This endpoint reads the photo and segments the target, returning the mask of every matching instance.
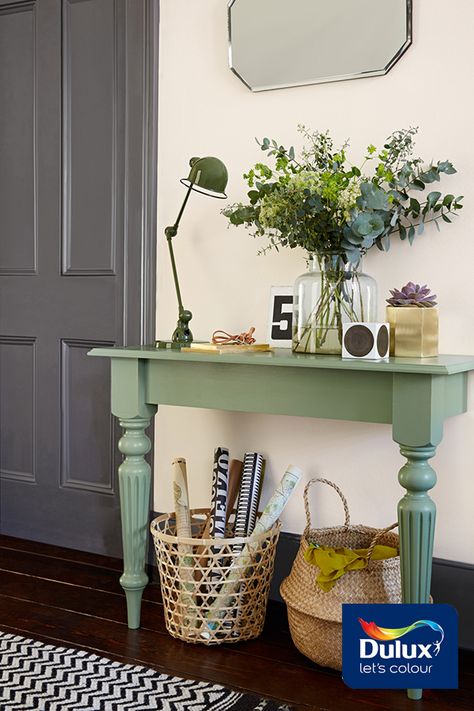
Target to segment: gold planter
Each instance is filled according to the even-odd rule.
[[[387,306],[387,320],[390,325],[390,355],[405,357],[430,357],[438,355],[438,309],[413,306],[397,307]]]

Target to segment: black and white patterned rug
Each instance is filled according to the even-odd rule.
[[[125,665],[81,650],[53,646],[0,631],[0,711],[287,711],[288,707],[273,701],[233,691],[218,685],[172,677],[142,666]]]

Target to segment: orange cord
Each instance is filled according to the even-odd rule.
[[[237,335],[232,335],[222,330],[216,330],[212,336],[212,344],[227,345],[233,344],[240,345],[252,345],[256,339],[252,337],[255,331],[255,327],[251,327],[248,331]]]

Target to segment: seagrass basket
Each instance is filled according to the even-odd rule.
[[[373,603],[401,603],[400,556],[376,561],[370,559],[375,544],[391,546],[399,550],[399,536],[391,531],[398,525],[394,524],[385,529],[377,529],[361,525],[350,525],[350,517],[347,502],[341,490],[329,480],[318,478],[310,481],[304,489],[304,499],[306,518],[306,527],[302,536],[299,549],[289,576],[281,583],[280,592],[287,605],[290,632],[295,646],[306,656],[318,664],[340,670],[342,666],[342,603],[368,604]],[[347,572],[337,581],[332,589],[326,592],[317,585],[316,580],[319,569],[305,560],[304,555],[310,542],[335,548],[368,548],[368,564],[366,568]],[[312,528],[308,498],[309,487],[317,481],[327,484],[336,490],[344,506],[345,517],[344,526],[316,529]]]
[[[254,537],[231,537],[232,531],[228,528],[229,537],[220,539],[201,538],[209,515],[209,509],[200,508],[191,510],[192,522],[192,538],[177,537],[175,514],[163,514],[152,521],[151,526],[160,578],[166,628],[172,636],[190,643],[210,645],[238,642],[255,638],[262,632],[280,527],[279,521],[267,532]]]

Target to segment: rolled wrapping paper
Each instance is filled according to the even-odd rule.
[[[175,505],[176,527],[176,537],[192,538],[192,532],[188,493],[186,461],[182,458],[178,458],[172,461],[173,489]],[[178,543],[179,573],[181,583],[180,602],[186,613],[186,622],[191,623],[195,615],[194,585],[193,570],[194,566],[193,551],[193,545]]]
[[[243,462],[239,460],[234,459],[230,462],[227,504],[226,521],[227,522],[232,512],[235,502],[236,502],[241,484],[243,466]]]
[[[214,450],[214,459],[212,483],[212,487],[209,531],[211,538],[225,538],[228,484],[229,472],[229,450],[224,447],[219,447]],[[209,575],[209,580],[218,579],[219,575],[218,571],[211,568]],[[211,547],[211,552],[216,553],[220,549]]]
[[[236,513],[234,535],[237,537],[244,537],[250,535],[253,531],[255,525],[260,495],[264,464],[264,460],[261,454],[255,452],[245,453],[242,477]]]
[[[232,459],[229,466],[228,489],[226,519],[227,522],[231,514],[238,496],[241,481],[243,462],[239,460]],[[201,538],[206,539],[210,538],[211,515],[209,515],[201,535]]]
[[[264,475],[265,469],[265,460],[259,453],[254,456],[254,462],[253,466],[254,470],[253,486],[252,486],[248,518],[247,527],[247,535],[251,535],[253,533],[256,523]]]
[[[278,486],[269,500],[256,524],[253,532],[251,538],[267,531],[275,524],[285,507],[288,500],[299,481],[303,473],[301,469],[293,465],[289,465]]]
[[[244,457],[243,471],[238,503],[236,513],[234,532],[235,536],[247,537],[252,533],[255,527],[262,486],[265,465],[265,461],[262,455],[256,452],[247,452]],[[243,545],[236,545],[233,549],[235,555],[243,549]],[[238,615],[240,611],[233,611]]]
[[[217,628],[218,624],[213,618],[226,616],[226,610],[232,603],[235,592],[239,589],[241,582],[242,568],[252,566],[252,556],[255,550],[256,544],[252,544],[252,539],[271,529],[281,514],[288,500],[302,475],[302,471],[294,465],[289,465],[278,486],[274,492],[256,524],[250,539],[234,562],[223,583],[218,596],[206,614],[207,626],[213,630]],[[200,634],[205,638],[209,633],[204,631]]]
[[[214,460],[212,484],[211,506],[210,517],[210,527],[209,529],[211,538],[224,538],[225,534],[229,470],[229,450],[224,447],[217,447],[214,452]]]
[[[177,458],[172,461],[173,484],[174,500],[175,504],[176,522],[177,536],[192,538],[192,533],[187,481],[187,473],[186,460],[183,458]]]
[[[229,466],[228,489],[226,519],[227,522],[232,511],[239,492],[243,463],[239,460],[232,459]],[[202,532],[201,538],[206,539],[210,539],[211,515],[209,515]],[[203,555],[199,560],[199,565],[196,571],[196,579],[199,580],[203,577],[199,569],[206,567],[207,556]],[[202,554],[205,549],[204,547],[199,547],[197,553]]]

